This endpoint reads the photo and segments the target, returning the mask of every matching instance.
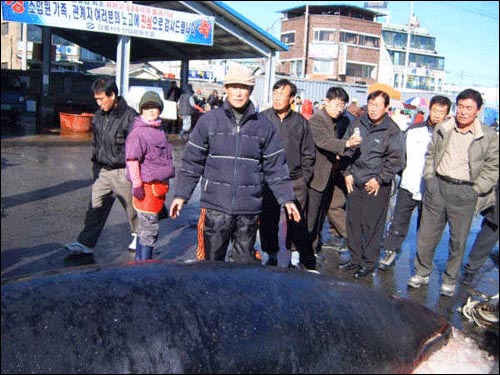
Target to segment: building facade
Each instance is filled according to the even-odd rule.
[[[388,15],[381,9],[369,9],[346,5],[306,5],[282,11],[283,17],[281,24],[281,41],[289,47],[288,51],[280,53],[280,62],[275,71],[299,78],[322,79],[359,84],[371,84],[375,82],[383,82],[400,89],[409,89],[431,91],[442,91],[445,83],[444,57],[438,54],[435,47],[436,38],[425,29],[421,28],[416,17],[411,17],[407,25],[392,25],[388,23],[382,24],[377,19]]]
[[[23,59],[26,59],[26,69],[33,68],[40,68],[42,61],[42,32],[39,26],[30,24],[26,25],[17,22],[1,21],[1,69],[18,70],[23,68]],[[102,56],[87,50],[56,35],[52,35],[51,46],[51,71],[71,71],[80,72],[86,68],[101,65],[106,61]],[[28,36],[26,42],[24,33]],[[24,50],[26,46],[26,53],[24,56]]]
[[[382,28],[380,23],[375,22],[376,12],[362,8],[345,5],[338,5],[318,6],[307,5],[282,11],[284,18],[281,23],[281,41],[289,47],[288,51],[280,52],[280,63],[276,68],[277,73],[283,73],[302,78],[335,80],[343,82],[372,84],[378,80],[378,71],[382,33]]]
[[[402,89],[414,89],[430,91],[442,91],[445,83],[444,57],[439,55],[435,48],[436,38],[429,33],[426,29],[420,28],[418,22],[415,18],[406,25],[394,25],[386,24],[382,26],[382,35],[385,47],[390,57],[393,69],[392,81],[391,84],[395,87]]]

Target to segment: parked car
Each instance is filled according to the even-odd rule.
[[[127,103],[139,113],[139,103],[144,93],[148,91],[153,91],[158,93],[163,102],[164,106],[163,110],[160,115],[161,120],[177,120],[177,107],[176,102],[165,100],[164,90],[160,87],[148,86],[130,86],[128,93],[125,97]]]
[[[1,77],[2,86],[1,93],[1,111],[2,125],[6,120],[9,125],[15,125],[20,114],[26,112],[27,108],[26,94],[27,90],[26,86],[21,82],[17,76],[10,74],[8,70],[1,70]]]

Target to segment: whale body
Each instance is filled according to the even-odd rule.
[[[304,272],[273,267],[204,261],[187,264],[164,261],[149,261],[117,266],[80,268],[60,273],[3,282],[1,293],[1,373],[305,373],[408,373],[435,348],[447,342],[451,327],[445,318],[416,303],[358,285]]]

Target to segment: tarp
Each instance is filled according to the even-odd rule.
[[[368,89],[368,94],[370,94],[375,91],[380,90],[386,92],[389,96],[390,98],[398,100],[401,100],[401,92],[389,85],[382,83],[376,83],[371,85],[370,85]]]
[[[498,108],[486,107],[484,109],[484,116],[483,123],[487,125],[491,125],[496,119],[498,122],[499,110]]]

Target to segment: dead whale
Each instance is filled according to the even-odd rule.
[[[155,261],[111,267],[92,266],[63,273],[4,282],[1,291],[1,373],[326,373],[409,373],[434,347],[445,343],[451,328],[446,319],[423,306],[357,285],[299,271],[217,262],[201,262],[185,264]]]

